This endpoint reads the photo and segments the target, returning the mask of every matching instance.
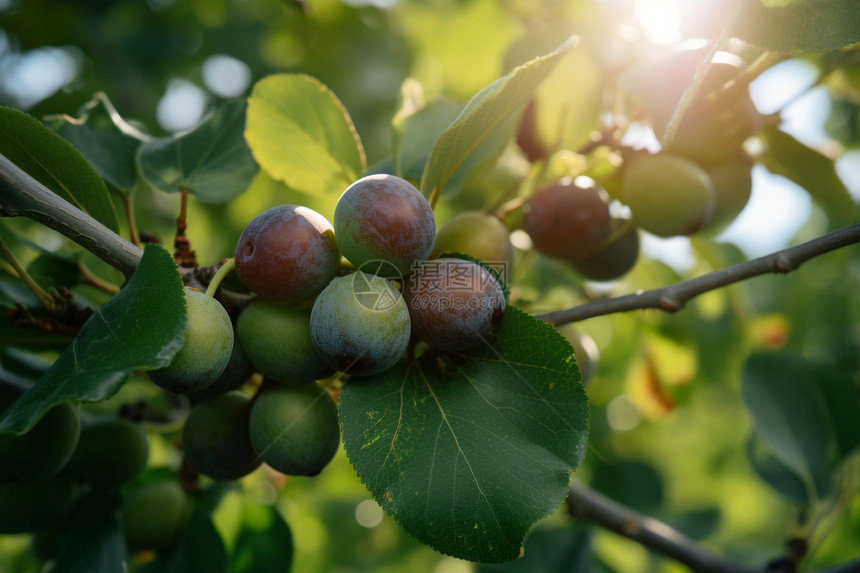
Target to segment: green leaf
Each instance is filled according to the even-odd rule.
[[[289,527],[275,507],[255,505],[248,503],[245,507],[242,529],[236,541],[231,559],[230,573],[282,573],[289,570],[293,559],[293,540]]]
[[[593,554],[591,529],[577,523],[565,526],[548,526],[536,527],[524,541],[525,552],[522,558],[511,563],[499,564],[479,564],[476,569],[476,573],[590,573],[597,570],[592,564]]]
[[[835,431],[840,457],[846,459],[860,448],[860,433],[857,426],[857,414],[860,410],[860,379],[855,379],[846,371],[814,364],[809,367],[827,406],[829,417]]]
[[[7,409],[0,421],[0,430],[21,434],[35,424],[48,409],[61,402],[97,401],[109,398],[119,390],[130,373],[135,370],[159,368],[168,365],[183,343],[186,324],[183,285],[172,256],[160,245],[148,244],[138,268],[124,288],[90,317],[77,336],[38,383]]]
[[[809,499],[817,495],[816,478],[828,472],[832,466],[836,444],[825,401],[806,363],[802,358],[786,353],[753,354],[744,365],[742,373],[742,397],[754,421],[756,435],[772,453],[775,459],[789,469],[801,479]]]
[[[762,440],[752,433],[746,442],[746,455],[755,473],[773,489],[795,505],[802,506],[809,503],[808,493],[802,477],[779,460]]]
[[[28,114],[8,107],[0,106],[0,124],[3,128],[0,132],[0,153],[56,194],[116,232],[119,227],[118,219],[109,193],[100,175],[80,152],[74,146]]]
[[[126,573],[126,554],[125,543],[119,521],[119,510],[122,498],[116,489],[94,489],[82,496],[70,511],[69,516],[61,525],[57,537],[58,552],[56,562],[50,573],[74,573],[85,571],[92,573]]]
[[[546,78],[559,58],[571,48],[575,42],[571,39],[549,54],[530,61],[489,85],[473,97],[458,117],[437,141],[429,160],[421,182],[421,190],[427,197],[440,193],[456,170],[476,148],[496,130],[509,125],[507,120],[518,114],[540,83]]]
[[[279,74],[266,77],[255,84],[249,99],[245,137],[257,162],[269,175],[295,189],[309,193],[331,192],[338,195],[364,172],[366,162],[363,147],[348,112],[334,93],[318,80],[304,74]]]
[[[160,555],[158,559],[148,564],[145,572],[150,573],[228,573],[228,557],[224,543],[213,522],[208,508],[203,505],[197,505],[191,512],[186,522],[181,536],[174,547]]]
[[[463,110],[463,105],[446,100],[438,100],[428,104],[411,115],[402,119],[399,138],[395,163],[396,172],[401,177],[418,181],[421,179],[428,159],[437,141]]]
[[[382,375],[348,381],[339,399],[339,413],[347,456],[377,502],[417,539],[443,553],[478,562],[499,562],[517,559],[527,530],[538,520],[552,513],[566,497],[571,468],[577,467],[585,453],[588,430],[588,403],[571,347],[555,329],[513,307],[507,307],[500,331],[487,344],[453,356],[426,351],[415,363],[402,363]]]
[[[76,118],[65,115],[53,116],[55,131],[75,146],[90,162],[102,177],[116,188],[125,193],[131,192],[137,180],[136,154],[141,142],[152,139],[137,130],[124,121],[105,94],[100,92],[82,107]]]
[[[194,130],[143,144],[139,149],[137,159],[141,175],[148,184],[159,190],[170,193],[177,193],[186,188],[201,201],[213,203],[226,202],[238,196],[248,188],[257,172],[258,168],[243,137],[246,103],[240,100],[226,103]]]
[[[821,153],[804,145],[793,137],[774,126],[769,126],[760,131],[760,136],[766,145],[765,150],[757,159],[771,172],[785,177],[803,187],[826,211],[835,226],[841,226],[854,220],[856,207],[849,192],[835,170],[834,161]]]
[[[741,10],[734,24],[732,35],[750,43],[758,45],[769,50],[792,54],[822,53],[838,49],[860,41],[860,4],[855,0],[804,0],[769,2],[770,6],[763,2],[754,0],[743,0]]]

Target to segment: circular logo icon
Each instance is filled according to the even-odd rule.
[[[374,260],[363,264],[358,271],[352,274],[352,282],[354,297],[359,304],[369,310],[383,312],[395,306],[401,295],[390,281],[375,274],[371,271],[380,269],[388,263]]]

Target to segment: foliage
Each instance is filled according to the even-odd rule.
[[[85,3],[65,2],[58,17],[45,22],[38,1],[0,8],[0,26],[29,46],[74,43],[95,73],[29,107],[0,87],[0,154],[50,191],[49,201],[70,213],[85,212],[105,229],[57,215],[34,222],[18,200],[26,190],[2,168],[0,184],[0,242],[9,264],[0,263],[0,389],[25,393],[0,412],[0,433],[23,434],[57,403],[78,403],[85,421],[118,414],[146,423],[150,445],[149,469],[123,488],[88,485],[64,518],[38,535],[0,536],[0,569],[67,571],[322,571],[345,567],[368,572],[465,566],[482,571],[671,571],[670,562],[579,519],[572,525],[562,506],[572,479],[674,528],[749,569],[819,570],[860,557],[856,547],[860,392],[858,250],[842,249],[814,259],[788,278],[763,277],[701,295],[679,313],[607,313],[577,325],[578,334],[532,316],[598,298],[661,287],[742,262],[748,257],[706,228],[689,239],[691,265],[670,265],[646,246],[664,243],[644,233],[607,283],[594,283],[574,270],[637,232],[643,214],[624,202],[622,182],[629,166],[659,148],[656,138],[642,137],[664,115],[670,139],[695,99],[733,103],[779,62],[799,54],[817,67],[817,83],[859,117],[856,89],[860,10],[851,0],[773,2],[709,0],[714,18],[687,12],[680,29],[688,38],[705,39],[707,48],[683,53],[689,65],[676,87],[641,72],[676,49],[630,38],[640,22],[599,2],[397,2],[388,8],[325,0],[305,2],[178,0],[171,3],[108,2],[96,17]],[[336,400],[343,447],[319,475],[286,477],[267,466],[231,483],[196,474],[176,446],[192,400],[153,386],[144,372],[166,367],[183,345],[187,320],[182,283],[213,295],[235,319],[254,296],[220,261],[233,256],[242,229],[259,213],[281,204],[308,206],[330,221],[338,198],[357,178],[387,172],[413,183],[433,205],[437,227],[461,212],[479,210],[500,219],[512,236],[513,260],[480,261],[504,287],[506,306],[500,329],[475,349],[440,350],[414,340],[394,368],[368,377],[350,376],[349,368],[317,381]],[[754,179],[766,171],[798,185],[814,205],[794,240],[806,240],[858,220],[856,192],[842,170],[848,138],[837,152],[808,142],[785,126],[782,110],[753,116],[754,137],[727,154],[754,163]],[[572,179],[596,187],[612,216],[598,245],[575,259],[555,258],[530,239],[521,219],[536,189]],[[181,533],[172,546],[151,553],[129,551],[123,536],[122,500],[138,487],[178,479],[190,500]],[[206,109],[184,132],[163,133],[155,127],[156,98],[171,76],[207,84]],[[120,234],[146,246],[129,280],[74,243],[84,233],[121,250]],[[223,52],[241,60],[254,82],[230,96],[206,78],[208,66]],[[736,74],[708,95],[700,93],[715,53],[734,58]],[[602,355],[586,387],[571,342],[585,334]],[[229,386],[251,395],[272,384],[309,384],[308,379],[272,380],[240,369],[242,378]],[[659,190],[648,189],[658,215],[672,218],[677,201],[659,204]],[[111,29],[108,41],[71,24],[83,21]],[[49,552],[29,550],[32,539],[48,538]],[[158,243],[175,234],[175,257]],[[805,550],[791,555],[788,541],[802,540]]]

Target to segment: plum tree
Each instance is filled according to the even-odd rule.
[[[52,408],[27,432],[21,435],[7,434],[0,434],[0,483],[46,480],[58,472],[68,463],[78,442],[80,431],[80,420],[77,407],[69,403],[62,403]],[[0,396],[0,412],[4,411],[17,397],[17,393],[9,393],[3,392]]]
[[[592,252],[610,235],[610,216],[608,206],[601,195],[601,189],[595,186],[580,186],[570,177],[565,177],[538,191],[529,199],[526,212],[523,218],[523,228],[530,236],[537,250],[549,256],[565,259],[584,256]]]
[[[487,270],[474,262],[451,258],[441,258],[426,261],[407,279],[404,288],[404,297],[409,313],[414,334],[429,345],[439,349],[455,351],[462,350],[478,345],[494,333],[502,319],[505,307],[505,296],[496,278]]]
[[[131,551],[152,550],[162,550],[171,547],[177,540],[184,525],[187,509],[187,497],[177,481],[161,480],[143,484],[130,491],[124,498],[121,513],[126,543]]]
[[[149,376],[157,385],[176,393],[184,393],[198,391],[213,383],[224,371],[230,358],[234,341],[233,327],[227,312],[217,300],[197,290],[185,287],[185,296],[187,315],[187,324],[185,332],[185,341],[168,366],[148,372]]]
[[[427,259],[433,249],[435,234],[435,221],[432,209],[422,194],[408,182],[393,175],[379,174],[364,177],[350,185],[338,199],[333,219],[335,233],[344,256],[352,263],[364,271],[391,278],[410,274],[413,264]]]
[[[410,315],[403,297],[389,280],[359,271],[350,275],[334,279],[315,301],[310,315],[310,330],[313,346],[322,358],[334,369],[354,375],[367,376],[382,372],[390,368],[403,356],[410,339]]]
[[[248,223],[237,244],[235,252],[236,273],[248,288],[259,295],[280,300],[301,300],[311,298],[320,292],[336,274],[340,264],[340,253],[332,226],[322,215],[306,207],[293,205],[281,205],[266,210]]]
[[[570,259],[570,263],[578,272],[588,279],[596,281],[608,281],[616,279],[628,272],[635,264],[639,255],[639,237],[637,228],[629,223],[629,221],[615,220],[613,224],[613,235],[596,251],[583,257]],[[622,226],[627,227],[624,231]]]
[[[262,463],[251,445],[249,426],[251,400],[240,392],[229,392],[198,404],[192,410],[183,427],[181,443],[186,460],[191,467],[203,474],[216,479],[233,480],[238,479],[250,473]]]
[[[335,403],[329,394],[317,384],[288,384],[271,382],[264,385],[256,395],[252,406],[249,425],[252,444],[262,460],[276,470],[289,475],[316,475],[333,459],[339,443],[339,430]]]
[[[298,380],[314,380],[326,377],[334,371],[321,357],[312,344],[310,325],[310,308],[297,306],[287,302],[256,300],[246,306],[239,315],[236,326],[238,342],[255,368],[265,376],[284,382],[290,382]]]
[[[149,446],[146,432],[141,425],[126,419],[119,418],[98,421],[84,427],[81,432],[80,439],[68,466],[69,472],[81,481],[96,485],[122,484],[130,481],[145,469],[149,454]]]
[[[43,481],[33,481],[11,484],[0,484],[0,534],[13,534],[39,531],[55,524],[68,512],[80,490],[79,485],[68,475],[62,473]]]
[[[622,195],[621,199],[632,209],[635,224],[644,230],[662,237],[693,234],[701,229],[711,215],[714,201],[713,185],[705,170],[688,158],[667,153],[635,157],[624,169]]]
[[[456,215],[445,223],[437,232],[432,257],[437,258],[446,253],[461,253],[490,264],[510,264],[512,260],[512,249],[507,228],[498,217],[479,211],[465,211]]]

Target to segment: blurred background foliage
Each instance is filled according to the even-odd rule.
[[[661,48],[647,32],[647,3],[629,1],[419,0],[0,0],[0,102],[36,115],[73,114],[99,90],[106,93],[122,116],[155,135],[193,128],[214,104],[247,94],[255,81],[276,71],[303,72],[319,78],[344,102],[361,137],[371,166],[390,156],[392,115],[398,110],[401,84],[409,76],[421,83],[426,101],[447,98],[463,102],[517,64],[546,51],[574,32],[583,40],[570,65],[578,76],[566,85],[548,85],[559,97],[574,98],[581,117],[566,117],[565,134],[581,134],[594,127],[606,87],[633,58]],[[803,511],[759,478],[745,453],[753,422],[740,394],[742,366],[751,353],[781,350],[826,365],[860,382],[860,250],[852,247],[815,259],[793,275],[761,277],[698,298],[676,315],[647,311],[601,317],[561,329],[567,334],[584,333],[594,339],[601,355],[587,389],[593,413],[588,457],[574,478],[641,512],[666,521],[712,550],[739,561],[763,564],[786,553],[786,540],[798,533]],[[570,524],[563,507],[537,527],[526,543],[526,560],[503,566],[476,566],[438,554],[409,537],[372,501],[342,453],[317,478],[287,478],[278,498],[274,478],[259,471],[239,483],[242,494],[229,493],[216,513],[216,522],[229,545],[246,499],[277,504],[292,529],[296,572],[495,571],[683,571],[683,567],[603,530]],[[517,248],[512,282],[520,305],[535,313],[564,307],[594,297],[662,286],[743,260],[748,255],[818,235],[829,227],[827,217],[805,194],[761,171],[757,189],[780,187],[780,192],[757,191],[766,208],[792,207],[796,212],[771,222],[754,221],[779,238],[763,246],[740,231],[733,241],[653,241],[633,271],[612,285],[588,285],[565,264]],[[229,204],[190,203],[188,234],[203,265],[229,256],[246,222],[271,205],[300,202],[330,216],[338,194],[310,197],[260,173],[248,191]],[[849,158],[837,167],[857,200],[857,156],[849,153],[860,144],[860,65],[833,76],[813,102],[798,101],[815,111],[799,129],[812,142],[841,145]],[[810,569],[860,557],[860,469],[855,458],[847,467],[849,489],[814,528]],[[508,157],[491,171],[465,183],[468,190],[439,205],[439,222],[462,209],[482,207],[493,200],[523,165],[523,157]],[[140,186],[135,195],[140,220],[165,242],[171,239],[180,198]],[[28,536],[0,536],[0,570],[15,573],[37,571]],[[48,249],[57,248],[56,235],[27,221],[11,220],[6,227]],[[177,464],[174,432],[157,436],[151,466]],[[102,408],[114,407],[146,385],[132,383]],[[75,291],[100,303],[105,295],[81,286]],[[18,244],[16,254],[29,263],[37,251]],[[822,65],[817,58],[796,58],[798,69]],[[112,276],[96,259],[86,261],[102,274]],[[791,76],[804,92],[802,72]]]

